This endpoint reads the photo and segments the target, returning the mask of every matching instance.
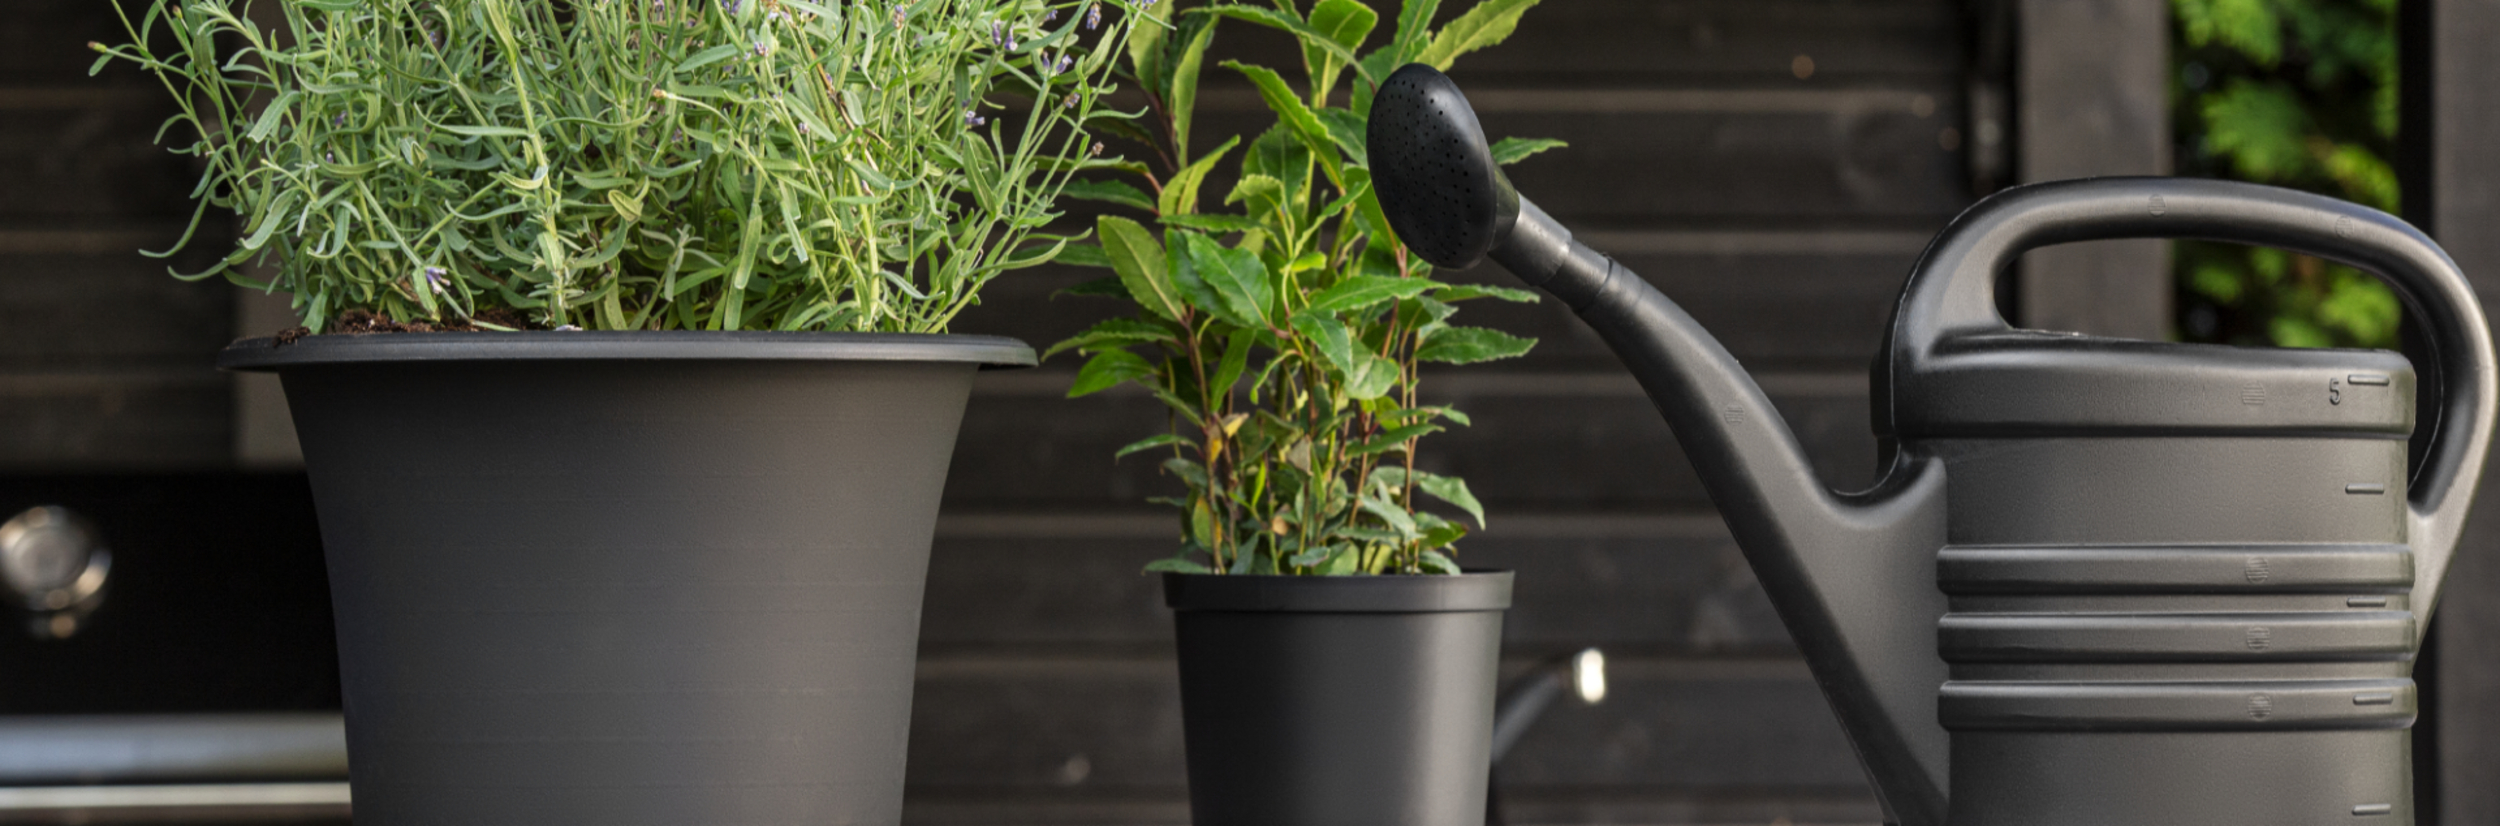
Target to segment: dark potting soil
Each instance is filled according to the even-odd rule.
[[[545,329],[516,311],[503,308],[489,308],[470,318],[439,322],[418,321],[401,322],[360,309],[345,311],[328,325],[329,333],[359,335],[385,333],[436,332],[484,332],[491,328],[477,326],[479,322],[515,330]],[[291,344],[312,333],[308,327],[298,326],[276,333],[273,343],[278,347]]]

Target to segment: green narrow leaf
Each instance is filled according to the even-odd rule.
[[[1164,216],[1160,221],[1166,226],[1220,233],[1247,232],[1264,229],[1264,225],[1257,220],[1238,215],[1193,213]]]
[[[1249,353],[1257,331],[1245,328],[1234,331],[1228,339],[1226,349],[1219,363],[1218,371],[1209,385],[1214,397],[1219,399],[1230,395],[1233,388],[1247,368]]]
[[[1492,146],[1490,152],[1493,159],[1498,165],[1509,165],[1541,152],[1567,147],[1567,143],[1558,139],[1506,137]]]
[[[1158,213],[1164,215],[1196,213],[1198,193],[1204,179],[1220,159],[1239,143],[1239,136],[1234,136],[1190,165],[1175,173],[1170,181],[1165,183],[1158,199]]]
[[[1377,23],[1379,14],[1357,0],[1321,0],[1311,10],[1306,23],[1315,31],[1346,52],[1359,48]],[[1306,69],[1313,87],[1311,100],[1323,100],[1326,92],[1334,87],[1338,74],[1350,61],[1336,56],[1340,53],[1304,39],[1302,47]]]
[[[1294,16],[1277,10],[1245,5],[1217,5],[1208,8],[1210,12],[1271,27],[1297,35],[1306,43],[1316,45],[1346,63],[1359,65],[1359,58],[1348,48],[1335,42],[1325,35]],[[1378,82],[1377,74],[1364,67],[1362,76],[1369,81]]]
[[[724,44],[705,49],[692,55],[672,68],[672,73],[683,73],[727,59],[741,52],[741,47],[735,44]]]
[[[1098,353],[1082,367],[1075,381],[1067,393],[1067,398],[1077,398],[1107,389],[1127,381],[1138,381],[1153,377],[1155,368],[1141,357],[1126,350],[1113,349]]]
[[[300,92],[288,91],[270,103],[246,135],[247,139],[256,143],[266,140],[280,125],[295,99],[300,96]]]
[[[1072,266],[1104,268],[1111,268],[1113,264],[1107,252],[1098,244],[1072,244],[1061,246],[1051,259],[1057,263]],[[1097,282],[1090,281],[1053,294],[1087,295],[1100,293],[1081,292],[1089,285]],[[1116,276],[1096,280],[1118,285]],[[1125,292],[1115,291],[1110,295],[1125,295]]]
[[[1115,461],[1128,455],[1143,451],[1165,446],[1190,443],[1187,439],[1179,435],[1171,433],[1164,433],[1134,442],[1122,447],[1115,452]]]
[[[1419,556],[1422,567],[1436,573],[1451,575],[1462,574],[1462,570],[1455,562],[1438,550],[1427,550]]]
[[[1435,298],[1446,303],[1486,297],[1514,303],[1536,303],[1540,298],[1534,291],[1490,285],[1446,285],[1433,294]]]
[[[1282,122],[1290,126],[1323,161],[1323,169],[1332,171],[1342,163],[1326,127],[1274,70],[1229,59],[1222,64],[1249,78],[1257,88],[1263,100]]]
[[[1168,572],[1190,574],[1208,574],[1216,572],[1200,562],[1181,557],[1173,557],[1152,561],[1144,567],[1144,573]]]
[[[1179,4],[1157,3],[1140,10],[1134,5],[1128,7],[1130,14],[1139,15],[1128,37],[1127,48],[1133,72],[1147,93],[1160,95],[1166,91],[1168,79],[1167,67],[1164,61],[1164,47],[1170,28],[1168,21],[1170,10]]]
[[[1446,72],[1457,58],[1471,52],[1499,44],[1512,34],[1520,17],[1540,0],[1484,0],[1442,28],[1413,60]]]
[[[1351,163],[1358,166],[1367,166],[1367,119],[1362,115],[1346,109],[1330,107],[1318,110],[1317,114],[1326,130],[1330,139]]]
[[[1212,17],[1193,21],[1194,31],[1189,31],[1189,37],[1173,67],[1167,98],[1174,146],[1174,157],[1187,157],[1195,104],[1204,57],[1217,27]]]
[[[1065,197],[1117,204],[1151,212],[1157,208],[1154,200],[1135,186],[1120,181],[1096,181],[1074,180],[1067,183],[1061,192]]]
[[[1423,278],[1404,278],[1362,275],[1347,278],[1313,295],[1310,300],[1309,312],[1345,313],[1367,308],[1384,301],[1411,298],[1441,286],[1438,282]]]
[[[1359,444],[1351,451],[1351,455],[1369,455],[1403,449],[1409,439],[1435,432],[1441,432],[1445,429],[1431,423],[1416,423],[1383,431]]]
[[[1524,355],[1535,345],[1536,339],[1519,337],[1487,328],[1453,327],[1434,332],[1416,351],[1416,360],[1454,364],[1469,364]]]
[[[1041,357],[1046,360],[1057,353],[1072,349],[1086,351],[1144,343],[1171,343],[1177,341],[1175,335],[1161,323],[1133,318],[1114,318],[1100,322],[1085,331],[1053,345]]]
[[[1485,526],[1485,516],[1482,506],[1462,478],[1419,472],[1414,475],[1415,486],[1428,494],[1463,510],[1475,519],[1479,527]]]
[[[1430,41],[1430,24],[1440,5],[1440,0],[1406,0],[1402,5],[1392,49],[1384,49],[1382,53],[1390,55],[1391,59],[1384,62],[1390,65],[1398,65],[1412,61]]]
[[[1189,314],[1166,268],[1166,257],[1161,246],[1142,226],[1131,220],[1114,216],[1102,216],[1097,223],[1097,229],[1111,263],[1133,300],[1150,311],[1171,320],[1180,321]]]

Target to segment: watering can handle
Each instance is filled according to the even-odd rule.
[[[2439,401],[2419,427],[2432,428],[2430,445],[2410,487],[2411,541],[2417,556],[2417,586],[2412,610],[2425,617],[2477,484],[2492,434],[2496,400],[2500,402],[2491,334],[2473,291],[2453,261],[2425,234],[2390,214],[2345,201],[2276,187],[2206,179],[2144,177],[2087,179],[2030,185],[1999,192],[1966,211],[1932,242],[1911,274],[1886,349],[1892,365],[1917,364],[1954,336],[2010,329],[1995,307],[1996,275],[2030,249],[2077,241],[2141,238],[2192,238],[2275,247],[2339,261],[2375,274],[2394,287],[2425,332],[2436,359]]]

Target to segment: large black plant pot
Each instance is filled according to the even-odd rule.
[[[1512,596],[1510,572],[1481,572],[1450,576],[1314,577],[1165,574],[1166,601],[1175,612],[1191,805],[1195,826],[1480,826],[1484,817],[1502,618]]]
[[[816,334],[535,332],[315,336],[284,346],[247,340],[221,353],[221,367],[281,374],[305,456],[329,566],[340,650],[356,820],[360,825],[633,826],[640,824],[891,824],[898,823],[919,614],[937,503],[974,372],[981,365],[1032,364],[1032,351],[1014,340],[981,337]]]

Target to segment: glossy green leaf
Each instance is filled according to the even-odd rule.
[[[1154,199],[1132,185],[1117,181],[1080,181],[1069,181],[1062,191],[1064,197],[1110,203],[1151,212],[1158,209]]]
[[[1351,336],[1343,323],[1330,315],[1305,311],[1291,317],[1291,326],[1307,338],[1329,365],[1342,375],[1352,375],[1361,367],[1353,348]]]
[[[1229,338],[1216,372],[1208,386],[1215,391],[1215,396],[1221,398],[1229,395],[1247,368],[1250,349],[1256,338],[1255,331],[1247,328],[1234,331]]]
[[[1070,398],[1080,397],[1111,388],[1123,382],[1144,380],[1153,377],[1155,369],[1140,356],[1125,350],[1107,350],[1097,354],[1084,365],[1066,395]]]
[[[1506,137],[1494,144],[1490,149],[1490,153],[1495,163],[1506,166],[1542,152],[1567,147],[1567,143],[1558,139]]]
[[[1129,318],[1114,318],[1099,322],[1087,330],[1053,345],[1041,356],[1045,360],[1059,353],[1070,350],[1091,351],[1108,347],[1122,347],[1135,344],[1154,343],[1176,343],[1177,339],[1165,323]]]
[[[1166,96],[1175,153],[1183,158],[1187,156],[1201,72],[1205,54],[1210,46],[1217,27],[1213,17],[1197,16],[1181,30],[1186,35],[1180,53],[1173,63],[1173,69]]]
[[[1247,5],[1227,4],[1210,7],[1212,12],[1274,28],[1294,34],[1304,43],[1316,47],[1349,64],[1356,64],[1360,59],[1350,50],[1295,16],[1276,10]],[[1380,80],[1365,70],[1363,75],[1366,80],[1376,83]]]
[[[1192,234],[1188,239],[1188,253],[1196,273],[1211,289],[1223,307],[1226,319],[1243,326],[1272,326],[1267,314],[1274,298],[1267,268],[1254,252],[1224,247],[1205,236]]]
[[[1150,561],[1142,571],[1146,573],[1159,573],[1164,572],[1190,574],[1210,574],[1216,571],[1199,562],[1181,556]]]
[[[1261,222],[1245,216],[1225,214],[1192,213],[1164,216],[1160,221],[1166,226],[1217,233],[1230,233],[1256,231],[1264,226]]]
[[[1529,290],[1491,285],[1446,285],[1432,294],[1437,299],[1444,302],[1454,302],[1480,298],[1489,298],[1516,303],[1535,303],[1540,300],[1538,294]]]
[[[1442,27],[1432,38],[1430,44],[1412,59],[1446,72],[1457,58],[1471,52],[1499,44],[1513,33],[1521,16],[1540,0],[1484,0]]]
[[[1097,220],[1097,230],[1112,265],[1133,299],[1141,306],[1167,319],[1178,321],[1188,317],[1188,308],[1167,270],[1164,250],[1144,228],[1133,221],[1115,216],[1105,216]]]
[[[1382,302],[1415,297],[1440,286],[1439,282],[1418,278],[1399,278],[1363,275],[1350,277],[1310,297],[1309,310],[1315,312],[1344,313],[1364,309]]]
[[[1173,433],[1164,433],[1134,442],[1120,448],[1114,454],[1114,460],[1136,453],[1161,447],[1176,445],[1194,445],[1189,439]]]
[[[1485,514],[1482,505],[1472,493],[1464,480],[1456,477],[1417,472],[1415,476],[1416,487],[1431,495],[1463,510],[1475,519],[1479,527],[1485,526]]]
[[[1487,328],[1455,327],[1438,331],[1417,350],[1416,357],[1421,361],[1455,364],[1468,364],[1520,356],[1526,354],[1536,343],[1536,339],[1519,337]]]

